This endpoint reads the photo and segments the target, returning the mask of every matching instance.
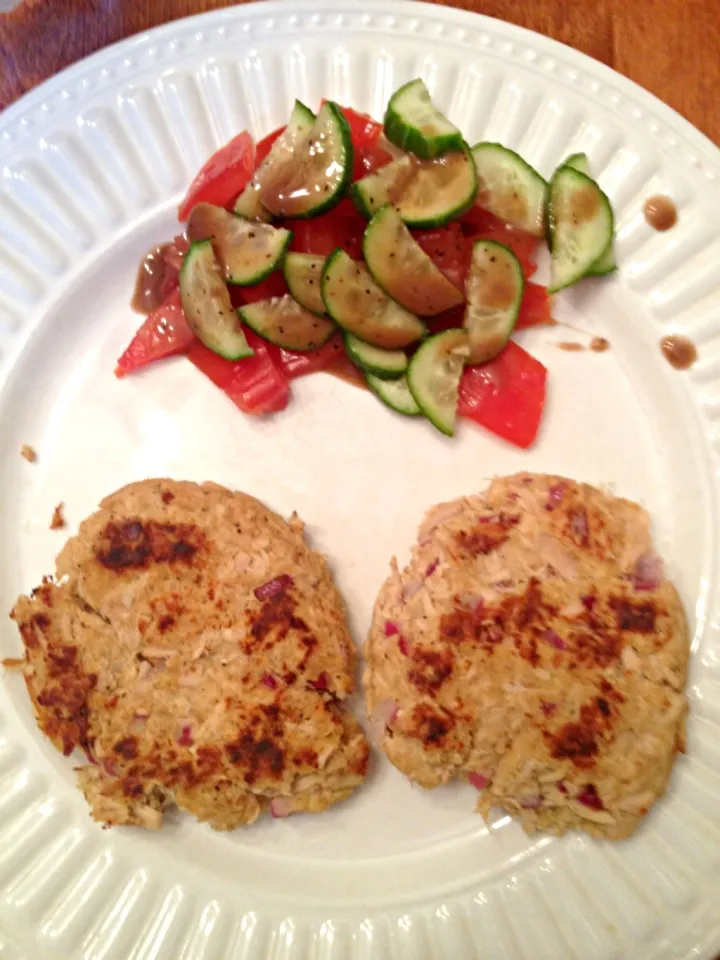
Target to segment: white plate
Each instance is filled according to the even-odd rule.
[[[434,502],[481,488],[489,476],[531,467],[610,485],[651,509],[657,539],[687,604],[694,626],[689,752],[679,762],[668,794],[633,841],[613,846],[580,837],[529,839],[505,818],[486,830],[467,785],[423,793],[380,759],[357,797],[319,817],[301,816],[220,835],[177,815],[158,836],[120,829],[104,832],[91,822],[67,762],[36,731],[21,679],[5,674],[0,693],[0,889],[1,955],[60,960],[320,960],[469,960],[474,957],[582,960],[710,958],[719,947],[720,643],[717,516],[720,395],[720,160],[717,150],[680,118],[627,81],[571,50],[497,21],[413,3],[289,2],[245,6],[174,24],[103,51],[39,88],[0,117],[0,344],[6,362],[0,395],[0,611],[51,569],[63,535],[47,530],[53,506],[63,499],[72,528],[106,493],[133,479],[157,475],[214,480],[255,493],[285,515],[296,507],[334,563],[360,641],[391,554],[404,555],[423,510]],[[568,152],[585,149],[617,211],[620,275],[558,296],[559,317],[612,341],[608,354],[565,354],[551,344],[570,336],[565,329],[530,331],[522,338],[550,369],[549,403],[540,441],[529,454],[513,449],[466,423],[452,443],[422,424],[393,417],[367,396],[327,377],[301,381],[289,411],[262,423],[244,417],[182,359],[119,383],[111,369],[138,321],[127,307],[137,257],[175,227],[175,204],[193,173],[214,148],[245,126],[260,135],[284,122],[295,95],[314,105],[324,94],[379,116],[392,89],[419,73],[470,139],[496,139],[518,150],[546,174]],[[688,332],[699,345],[700,362],[686,375],[671,370],[659,355],[658,339],[669,330]],[[656,191],[671,194],[681,211],[678,226],[667,235],[653,234],[641,217],[642,200]],[[15,655],[21,646],[4,616],[0,628],[0,655]],[[22,443],[35,445],[40,459],[32,467],[18,456]]]

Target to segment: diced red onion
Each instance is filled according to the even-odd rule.
[[[482,597],[474,594],[462,594],[457,598],[460,604],[475,614],[479,613],[484,605],[484,601]]]
[[[547,717],[551,717],[556,713],[557,709],[557,704],[552,702],[541,701],[540,706],[542,713]]]
[[[385,625],[385,637],[391,637],[400,633],[400,629],[399,625],[395,622],[390,620],[386,620]]]
[[[257,599],[262,601],[276,596],[284,592],[293,585],[293,579],[289,574],[284,574],[274,578],[255,589],[254,593]]]
[[[557,649],[562,650],[567,649],[567,644],[553,629],[548,629],[543,632],[542,637],[543,639]]]
[[[560,780],[555,783],[557,788],[562,794],[567,795],[568,791],[566,786],[563,780]]]
[[[527,809],[534,809],[540,806],[542,801],[540,795],[535,795],[537,796],[528,797],[520,800],[520,804],[522,808]]]
[[[549,487],[548,498],[545,508],[546,510],[551,511],[562,503],[568,488],[568,482],[562,481]]]
[[[501,592],[512,588],[515,582],[511,579],[505,578],[493,582],[492,585],[494,589]]]
[[[277,688],[278,684],[276,677],[272,674],[268,672],[263,674],[261,682],[269,689],[274,690]]]
[[[571,514],[570,519],[571,528],[574,535],[579,540],[582,545],[587,545],[589,538],[589,528],[587,514],[584,510],[580,511],[575,511]]]
[[[149,715],[148,711],[144,709],[137,709],[135,712],[135,719],[147,719]]]
[[[603,810],[604,808],[595,788],[593,784],[587,784],[584,789],[577,797],[577,801],[592,809],[599,810]]]
[[[483,790],[490,784],[490,778],[480,773],[474,772],[468,773],[468,782],[478,790]]]
[[[102,759],[102,767],[106,775],[113,778],[116,778],[120,776],[119,770],[116,766],[113,761],[108,758]]]
[[[136,713],[129,725],[128,729],[130,734],[138,734],[143,732],[146,724],[147,714],[140,716]]]
[[[402,591],[402,600],[405,602],[410,599],[420,590],[422,585],[419,580],[413,580],[405,584]]]
[[[178,745],[186,747],[191,747],[194,743],[191,726],[189,723],[185,723],[181,726],[177,741]]]
[[[370,717],[369,722],[371,737],[375,743],[381,743],[384,736],[386,728],[392,724],[397,717],[399,711],[397,704],[393,699],[384,699],[379,701],[375,706]]]
[[[402,635],[400,635],[398,641],[398,646],[401,653],[405,656],[409,656],[409,647],[407,639]]]
[[[311,686],[318,691],[325,691],[329,689],[330,678],[326,671],[322,671],[314,681],[311,681]]]
[[[639,592],[657,589],[662,581],[664,574],[664,567],[662,559],[652,551],[643,554],[639,557],[635,565],[633,576],[633,581],[634,589]]]
[[[276,797],[271,800],[270,805],[270,812],[273,818],[287,818],[294,810],[294,800],[290,797]]]
[[[434,573],[437,568],[439,563],[439,559],[437,557],[427,568],[425,574],[426,577],[430,577]]]
[[[597,598],[593,595],[586,595],[580,598],[583,605],[587,610],[591,612],[594,608]]]

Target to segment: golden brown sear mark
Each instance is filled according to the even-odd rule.
[[[152,521],[144,522],[138,519],[132,519],[119,523],[109,522],[95,545],[95,553],[98,560],[105,568],[115,571],[130,569],[145,568],[154,563],[192,562],[198,551],[204,546],[205,538],[201,530],[194,525],[178,524],[163,524]]]

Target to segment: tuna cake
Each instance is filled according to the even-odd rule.
[[[40,728],[66,756],[79,747],[87,758],[77,777],[96,821],[159,828],[165,808],[173,803],[219,830],[251,823],[267,808],[276,817],[299,811],[318,812],[348,797],[365,777],[369,749],[361,727],[343,703],[353,689],[354,652],[348,632],[344,604],[334,584],[325,558],[306,546],[300,519],[283,520],[252,497],[212,484],[149,480],[132,484],[107,497],[57,557],[56,581],[48,579],[28,597],[21,596],[12,612],[25,645],[24,676]]]
[[[651,545],[648,514],[636,504],[562,477],[522,474],[494,481],[486,493],[435,506],[425,517],[408,566],[400,572],[395,561],[377,599],[366,649],[365,691],[372,732],[392,763],[412,780],[428,789],[464,777],[480,791],[477,807],[486,819],[494,806],[518,818],[528,834],[542,829],[559,835],[570,829],[582,829],[595,836],[616,839],[630,836],[667,785],[675,755],[684,748],[685,684],[690,638],[681,602]]]

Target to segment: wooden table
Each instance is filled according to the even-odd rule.
[[[573,46],[625,74],[675,108],[714,141],[720,144],[720,113],[715,102],[720,80],[718,0],[593,0],[588,4],[569,0],[437,0],[443,3],[509,20]],[[57,71],[105,45],[142,30],[185,15],[232,5],[228,0],[24,0],[13,13],[0,16],[0,109]]]

